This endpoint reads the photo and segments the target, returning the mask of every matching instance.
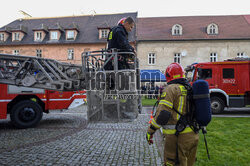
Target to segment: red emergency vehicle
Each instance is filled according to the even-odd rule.
[[[246,105],[250,105],[250,58],[237,58],[235,59],[229,59],[225,61],[219,62],[196,63],[189,66],[185,69],[188,78],[190,79],[191,83],[198,79],[203,79],[208,82],[210,91],[211,107],[213,113],[219,113],[223,111],[225,107],[245,107]]]
[[[8,114],[10,114],[10,118],[13,124],[18,128],[24,128],[33,127],[37,125],[41,119],[44,112],[49,114],[49,110],[73,108],[82,104],[86,101],[86,95],[85,91],[74,91],[64,92],[49,90],[39,89],[35,88],[21,87],[13,86],[15,85],[0,84],[0,119],[6,119]]]

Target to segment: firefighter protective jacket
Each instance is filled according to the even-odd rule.
[[[126,30],[123,25],[119,24],[119,25],[112,28],[108,36],[108,49],[117,48],[115,49],[120,49],[121,51],[128,52],[134,52],[134,48],[129,44],[128,37],[128,32]]]
[[[187,91],[185,87],[183,85],[179,84],[169,84],[171,85],[167,85],[163,92],[161,96],[161,99],[157,108],[156,113],[154,117],[151,122],[151,125],[154,127],[149,126],[148,131],[149,133],[153,133],[156,131],[153,129],[158,129],[162,127],[163,127],[163,134],[175,134],[176,130],[175,131],[175,126],[180,117],[180,115],[175,112],[177,111],[181,113],[183,115],[185,115],[187,111],[186,110]],[[156,123],[156,121],[161,111],[168,111],[172,114],[171,115],[166,126],[162,126]],[[186,127],[186,129],[180,133],[185,133],[190,132],[193,130],[189,127]],[[175,111],[174,110],[173,109],[177,110]]]

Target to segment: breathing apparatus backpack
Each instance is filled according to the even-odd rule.
[[[174,108],[173,109],[176,113],[180,115],[180,118],[177,123],[175,127],[176,131],[175,135],[178,136],[180,132],[181,132],[188,126],[196,133],[198,133],[201,129],[204,136],[204,139],[208,157],[210,159],[209,153],[208,151],[207,144],[205,136],[206,132],[206,128],[205,128],[209,123],[211,120],[211,107],[208,83],[204,80],[200,79],[195,81],[192,86],[188,85],[184,85],[187,90],[187,113],[184,115],[182,114]],[[161,98],[155,103],[155,104],[153,108],[153,116],[155,116],[156,110],[157,107]]]
[[[192,88],[194,105],[194,111],[195,118],[200,127],[203,127],[208,125],[211,120],[211,105],[210,101],[209,88],[208,83],[204,80],[201,79],[194,82]]]
[[[208,84],[205,80],[199,79],[201,80],[196,80],[193,84],[193,86],[184,85],[187,90],[187,114],[184,115],[179,112],[175,109],[173,108],[176,113],[180,115],[180,119],[177,123],[177,128],[181,129],[182,128],[184,129],[182,130],[177,130],[180,132],[184,130],[187,125],[188,125],[195,131],[193,132],[197,132],[201,129],[207,126],[211,120],[211,108],[209,92],[209,88]],[[161,99],[160,97],[154,105],[153,110],[153,116],[155,116],[156,110],[157,107]],[[178,127],[178,125],[182,125],[184,127]]]

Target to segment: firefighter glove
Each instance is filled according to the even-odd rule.
[[[153,139],[152,141],[153,137],[153,134],[151,134],[147,132],[146,135],[146,139],[149,145],[153,144]]]

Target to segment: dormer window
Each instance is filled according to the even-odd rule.
[[[12,37],[13,41],[19,41],[20,39],[20,33],[18,32],[14,32],[13,35],[13,39]]]
[[[5,38],[3,37],[5,37],[4,34],[5,33],[0,33],[0,42],[3,42]]]
[[[34,34],[34,41],[39,42],[43,41],[49,31],[48,32],[48,28],[45,24],[41,24],[33,28]]]
[[[11,28],[10,32],[12,35],[12,41],[21,41],[24,37],[26,33],[27,35],[27,27],[23,26],[24,25],[20,25],[16,28]]]
[[[74,40],[75,38],[75,31],[73,30],[68,30],[67,33],[67,40]]]
[[[172,35],[176,36],[181,35],[182,35],[182,26],[178,24],[175,24],[172,28]]]
[[[50,34],[50,39],[53,40],[58,40],[58,32],[56,31],[51,31]]]
[[[218,26],[215,24],[213,23],[207,26],[207,34],[210,35],[217,35],[218,33]]]
[[[35,41],[42,41],[42,32],[35,32]]]
[[[108,35],[110,30],[108,29],[99,29],[99,39],[107,39]]]
[[[7,40],[11,33],[7,31],[8,32],[0,32],[0,42],[5,42]]]
[[[105,38],[103,39],[107,38],[109,31],[107,29],[103,29],[102,31],[101,29],[101,38]]]
[[[65,39],[70,41],[74,41],[76,38],[79,32],[79,28],[77,24],[73,22],[73,23],[70,24],[63,29],[66,31],[64,31],[66,35],[65,34]]]

